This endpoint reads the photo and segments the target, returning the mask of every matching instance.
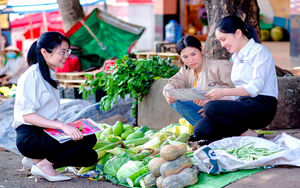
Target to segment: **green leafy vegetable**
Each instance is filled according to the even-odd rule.
[[[104,167],[104,173],[113,177],[116,177],[118,171],[121,167],[124,164],[128,162],[131,158],[130,154],[126,153],[128,152],[123,152],[122,154],[118,155],[107,161]]]
[[[84,100],[93,92],[95,93],[97,89],[102,89],[106,91],[107,95],[101,98],[101,108],[104,112],[110,109],[112,104],[114,104],[118,101],[119,97],[125,98],[126,93],[131,95],[129,96],[137,99],[132,105],[132,114],[135,115],[136,107],[137,104],[142,101],[143,96],[147,93],[150,87],[151,83],[160,78],[170,78],[178,72],[179,68],[175,65],[171,65],[173,59],[170,57],[163,60],[157,56],[152,57],[149,59],[130,59],[127,54],[121,59],[119,59],[115,62],[113,74],[108,74],[104,71],[98,72],[94,77],[87,74],[88,78],[84,84],[90,84],[88,85],[92,88],[87,90],[82,84],[79,89],[81,94],[82,92]]]
[[[127,183],[126,178],[133,174],[143,167],[144,167],[144,164],[142,162],[138,161],[128,161],[127,163],[122,165],[120,169],[118,170],[117,174],[117,178],[119,181],[119,182],[123,183]]]

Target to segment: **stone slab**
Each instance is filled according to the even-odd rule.
[[[277,112],[275,118],[267,128],[268,129],[283,129],[296,128],[300,128],[300,77],[298,76],[295,76],[291,77],[280,77],[276,80],[278,80],[278,99]]]

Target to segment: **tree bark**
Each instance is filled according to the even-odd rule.
[[[204,0],[206,9],[208,16],[208,20],[209,30],[205,45],[204,53],[210,58],[221,59],[230,59],[231,55],[226,49],[222,48],[220,44],[215,37],[214,28],[218,21],[222,18],[229,15],[235,15],[240,17],[246,23],[251,26],[255,29],[260,41],[260,39],[259,14],[259,9],[258,5],[257,0]]]
[[[84,14],[83,9],[80,3],[79,4],[79,0],[57,0],[58,6],[59,4],[59,9],[62,19],[64,30],[66,32],[82,18],[84,18]]]

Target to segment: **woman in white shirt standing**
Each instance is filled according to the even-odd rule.
[[[13,127],[16,129],[17,135],[16,143],[20,153],[27,157],[22,160],[22,164],[31,168],[31,172],[35,177],[37,182],[37,177],[42,177],[50,181],[59,181],[72,179],[70,177],[59,174],[55,169],[60,167],[69,166],[89,166],[94,165],[97,161],[97,153],[92,149],[96,142],[96,135],[92,135],[83,137],[82,133],[77,129],[62,122],[57,119],[59,111],[60,105],[59,87],[56,80],[55,67],[63,67],[68,56],[71,52],[69,39],[57,32],[46,32],[41,35],[38,40],[33,43],[29,50],[27,58],[30,66],[24,74],[19,78],[16,96]],[[61,144],[42,130],[46,128],[60,129],[68,135],[72,137],[72,140]]]
[[[217,88],[212,90],[205,95],[211,99],[210,101],[197,101],[197,104],[204,105],[203,110],[205,117],[194,125],[194,132],[198,133],[196,136],[200,139],[208,140],[212,141],[226,137],[235,136],[258,136],[254,129],[260,129],[265,127],[271,123],[276,114],[277,107],[278,89],[275,65],[271,52],[265,47],[259,43],[255,31],[251,26],[247,25],[237,16],[228,16],[221,19],[217,24],[215,28],[215,34],[222,47],[226,48],[232,54],[233,65],[231,73],[231,79],[236,88]],[[217,100],[221,98],[229,100]]]

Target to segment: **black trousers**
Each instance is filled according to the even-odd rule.
[[[35,126],[27,125],[21,125],[16,129],[17,135],[16,143],[19,150],[21,154],[29,158],[36,159],[43,159],[45,158],[52,163],[55,169],[66,166],[73,166],[77,167],[90,166],[94,165],[97,161],[98,157],[96,152],[92,149],[96,143],[97,140],[94,134],[87,136],[83,137],[83,139],[76,141],[71,140],[61,144],[56,140],[43,131],[43,128]]]
[[[225,137],[238,136],[240,135],[249,129],[260,129],[265,127],[271,123],[274,118],[276,114],[277,108],[277,99],[274,97],[260,95],[256,97],[240,97],[239,101],[220,100],[210,101],[204,105],[203,110],[205,117],[196,123],[194,127],[194,134],[197,138],[201,139],[214,141]]]

